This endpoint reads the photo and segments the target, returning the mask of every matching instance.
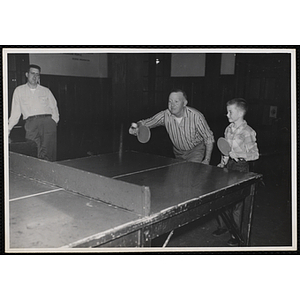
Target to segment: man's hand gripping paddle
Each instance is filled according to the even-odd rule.
[[[150,140],[151,134],[150,130],[148,127],[141,124],[132,123],[128,133],[136,135],[139,142],[142,143],[146,143]]]

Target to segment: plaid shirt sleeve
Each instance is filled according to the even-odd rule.
[[[256,140],[256,134],[254,130],[250,131],[246,131],[244,137],[245,137],[244,142],[241,148],[245,151],[245,156],[247,157],[243,157],[248,161],[251,161],[256,160],[259,158],[259,154],[257,145]]]

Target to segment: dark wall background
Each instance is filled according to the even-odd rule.
[[[123,137],[124,148],[167,156],[172,156],[172,146],[164,128],[157,128],[153,130],[150,142],[146,144],[141,144],[137,142],[136,138],[128,134],[128,129],[131,123],[140,119],[149,117],[157,112],[166,108],[170,90],[175,87],[184,89],[188,96],[189,105],[201,111],[205,116],[216,138],[223,136],[224,130],[228,123],[226,116],[226,102],[235,97],[243,97],[250,103],[250,109],[246,119],[250,125],[256,130],[261,159],[260,168],[265,170],[269,165],[269,160],[273,160],[280,156],[283,160],[274,172],[289,172],[291,134],[290,121],[291,98],[290,77],[290,54],[274,53],[275,54],[241,53],[236,54],[234,75],[220,75],[221,53],[210,53],[206,55],[205,77],[170,77],[171,53],[118,53],[108,55],[108,78],[92,78],[46,75],[41,75],[41,84],[50,88],[57,100],[61,118],[58,127],[58,160],[86,156],[87,152],[98,153],[118,152],[121,133]],[[26,82],[25,73],[29,59],[28,54],[9,54],[9,106],[10,111],[12,94],[15,87]],[[217,164],[220,158],[220,154],[216,146],[213,152],[212,164]],[[270,117],[270,106],[277,106],[278,110],[276,117]],[[21,128],[15,128],[12,133],[12,139],[23,133]]]

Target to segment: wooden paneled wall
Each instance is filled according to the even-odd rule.
[[[152,138],[148,144],[141,144],[137,142],[136,138],[128,134],[128,129],[131,123],[151,116],[157,112],[166,108],[170,90],[175,87],[185,90],[188,96],[189,105],[201,111],[205,116],[216,137],[222,136],[228,123],[226,115],[226,102],[235,97],[242,97],[249,101],[250,109],[247,119],[249,123],[257,132],[260,146],[265,153],[285,138],[283,145],[289,145],[290,128],[289,124],[290,116],[290,54],[236,54],[235,75],[220,75],[221,54],[217,53],[206,54],[206,73],[204,77],[170,77],[171,53],[117,53],[108,55],[108,78],[91,78],[45,75],[41,75],[41,84],[49,87],[57,99],[61,118],[58,128],[58,154],[61,159],[83,156],[89,151],[96,153],[103,153],[118,151],[121,129],[123,134],[123,148],[172,156],[172,145],[163,127],[152,130]],[[18,78],[14,81],[9,80],[9,99],[16,85],[24,83],[24,66],[29,62],[26,55],[11,55],[9,66],[9,78]],[[278,107],[278,114],[276,118],[269,118],[269,109],[272,104]],[[214,148],[214,158],[219,159],[219,151]]]
[[[58,153],[59,159],[71,158],[86,155],[88,151],[93,151],[105,153],[111,152],[112,146],[111,132],[113,112],[111,88],[111,80],[107,78],[94,78],[74,77],[41,75],[41,84],[48,87],[52,92],[57,100],[60,116],[60,121],[58,125]]]
[[[27,54],[8,54],[8,72],[7,76],[8,80],[8,107],[9,113],[11,110],[11,106],[12,96],[15,88],[19,85],[26,83],[27,80],[25,74],[26,73],[29,62],[29,58]]]
[[[262,153],[267,153],[279,150],[281,151],[290,152],[291,132],[290,122],[291,120],[291,61],[289,54],[245,54],[238,56],[237,65],[236,83],[237,89],[237,93],[249,101],[250,109],[246,119],[257,132],[257,136],[260,147]],[[270,117],[270,106],[277,106],[277,117]]]

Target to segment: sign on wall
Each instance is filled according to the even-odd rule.
[[[172,54],[171,63],[171,76],[174,77],[200,77],[205,76],[205,66],[206,54],[204,53],[181,53],[177,54]]]
[[[222,53],[221,58],[221,63],[220,74],[223,75],[234,75],[235,71],[235,62],[236,54],[232,53]]]
[[[30,64],[36,64],[40,66],[42,74],[53,75],[71,76],[104,78],[107,77],[107,53],[55,53],[51,54],[35,53],[29,53],[29,60]]]

